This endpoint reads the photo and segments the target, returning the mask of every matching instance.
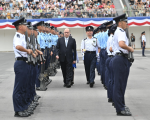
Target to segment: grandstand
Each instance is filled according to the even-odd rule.
[[[28,19],[33,19],[52,18],[64,18],[71,17],[76,18],[74,17],[81,18],[88,18],[107,17],[115,17],[116,15],[116,10],[115,5],[114,5],[112,0],[0,0],[0,19],[18,19],[24,17]]]

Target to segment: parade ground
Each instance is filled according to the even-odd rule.
[[[142,54],[141,50],[136,50],[134,53],[135,61],[132,65],[130,71],[126,92],[125,96],[126,104],[130,109],[132,114],[132,117],[116,116],[116,112],[114,108],[111,103],[108,103],[107,95],[107,91],[103,87],[100,81],[100,76],[98,76],[96,71],[95,85],[92,89],[86,83],[86,79],[83,62],[82,57],[80,52],[78,52],[80,60],[77,64],[77,68],[75,70],[75,77],[74,84],[71,88],[67,88],[63,87],[63,79],[62,74],[59,68],[56,76],[50,78],[52,79],[52,83],[48,87],[47,91],[39,91],[36,93],[42,97],[39,101],[39,105],[34,112],[34,114],[29,117],[25,118],[18,118],[14,117],[14,113],[12,100],[12,96],[14,84],[15,75],[13,66],[15,61],[13,52],[0,52],[0,111],[0,120],[16,120],[20,119],[27,120],[150,120],[150,50],[146,50],[145,55],[147,56],[142,58]]]

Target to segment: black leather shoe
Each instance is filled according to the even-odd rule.
[[[114,106],[114,103],[112,103],[112,106]]]
[[[129,107],[125,106],[125,110],[129,112],[130,112],[130,111]]]
[[[93,88],[93,85],[95,84],[91,83],[90,84],[90,88]]]
[[[112,98],[111,100],[109,97],[108,102],[112,103]]]
[[[39,91],[40,89],[40,87],[36,87],[36,90]]]
[[[75,84],[74,83],[72,80],[71,85],[71,86]]]
[[[104,89],[107,90],[107,88],[104,84]]]
[[[14,118],[15,117],[29,117],[30,115],[26,112],[15,112]]]
[[[118,112],[117,115],[120,116],[132,116],[131,112],[125,111],[120,111],[122,112]]]
[[[87,80],[87,84],[90,84],[89,80],[88,82]]]
[[[64,84],[64,87],[66,87],[66,84]]]
[[[66,85],[66,88],[71,88],[71,85]]]

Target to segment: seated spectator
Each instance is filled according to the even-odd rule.
[[[24,17],[24,12],[22,11],[24,10],[20,11],[19,16],[20,19]]]
[[[41,15],[40,14],[38,11],[38,10],[35,9],[35,19],[39,19]]]
[[[34,5],[31,7],[34,11],[36,8],[36,6]]]
[[[51,10],[49,10],[46,14],[46,18],[52,18],[54,14],[53,14]]]
[[[0,9],[0,11],[3,11],[3,8],[1,4]]]
[[[38,10],[39,13],[42,13],[43,10],[39,7]]]
[[[10,9],[14,8],[13,7],[13,1],[11,0],[9,4]]]
[[[146,11],[146,16],[150,16],[150,12],[148,11]]]
[[[18,13],[16,14],[15,15],[14,19],[19,19],[19,17]]]
[[[98,9],[97,12],[97,17],[102,17],[102,13],[101,9]]]
[[[64,18],[64,11],[61,11],[60,16],[61,14],[61,18]]]
[[[112,3],[111,2],[110,8],[115,8],[115,5]]]
[[[35,19],[35,10],[33,10],[32,13],[32,19]]]
[[[0,19],[2,19],[2,11],[0,11]]]
[[[77,10],[76,11],[76,15],[78,18],[82,18],[82,13],[80,9],[79,9]]]
[[[74,7],[70,8],[69,13],[70,11],[70,16],[73,16],[74,8],[72,8]]]
[[[9,7],[10,0],[5,0],[6,7]]]
[[[111,9],[112,17],[115,17],[116,15],[116,9],[114,8]]]
[[[1,15],[1,19],[6,19],[6,14],[4,9]]]

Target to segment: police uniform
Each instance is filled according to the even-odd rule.
[[[90,83],[90,87],[93,87],[95,76],[96,59],[96,51],[97,47],[100,48],[99,42],[98,42],[97,38],[93,37],[90,39],[88,37],[86,38],[83,40],[82,39],[81,46],[81,50],[84,51],[84,62],[85,70],[86,74],[87,82]],[[87,26],[86,29],[86,31],[93,31],[93,27],[91,26]]]
[[[114,56],[114,52],[109,52],[111,51],[109,50],[111,46],[113,49],[113,35],[117,27],[117,25],[115,24],[109,27],[108,35],[109,37],[107,43],[107,51],[108,57],[106,61],[106,65],[105,78],[107,88],[107,92],[108,102],[113,102],[112,93],[113,95],[113,83],[114,83],[113,79],[113,75],[112,62]]]
[[[43,56],[47,57],[45,56],[47,56],[45,53],[46,42],[45,39],[46,41],[44,34],[44,33],[38,31],[37,40],[39,46],[40,44],[41,51],[43,52]],[[37,78],[36,81],[36,90],[44,91],[48,89],[45,87],[40,88],[42,87],[40,86],[41,84],[40,80]],[[45,67],[45,63],[43,63],[43,65],[42,63],[38,69],[37,75],[39,78],[40,74],[40,73],[44,73]],[[44,26],[44,21],[41,21],[37,23],[33,26],[36,28],[39,26]]]
[[[27,89],[26,89],[28,82],[28,64],[26,63],[27,59],[27,53],[25,52],[20,51],[17,49],[16,48],[18,45],[24,47],[26,50],[26,46],[25,35],[18,32],[16,32],[16,33],[13,40],[13,48],[15,55],[15,57],[16,61],[14,65],[15,79],[13,94],[13,104],[15,113],[15,117],[28,117],[30,114],[27,112],[24,111],[28,109],[28,104],[26,100],[26,95]],[[27,24],[25,18],[23,18],[19,20],[14,22],[13,25],[16,27],[20,25],[25,25]]]
[[[101,33],[100,45],[101,49],[100,54],[100,62],[101,70],[100,68],[101,72],[101,80],[103,85],[104,83],[104,88],[105,86],[105,62],[107,57],[106,46],[107,46],[106,43],[107,39],[106,41],[107,37],[106,33],[107,34],[105,31],[104,31]],[[106,27],[103,23],[101,26],[102,30],[104,30],[106,29]]]
[[[142,56],[146,57],[145,56],[145,50],[146,43],[146,39],[145,35],[143,35],[145,32],[146,31],[142,32]],[[144,44],[145,46],[143,46],[143,42],[144,40]]]
[[[128,75],[129,75],[130,63],[128,60],[128,50],[124,49],[119,46],[119,42],[123,40],[128,47],[128,40],[125,32],[122,28],[118,27],[117,28],[114,34],[114,44],[113,42],[115,56],[113,60],[113,64],[114,80],[113,98],[113,99],[115,106],[117,114],[118,115],[127,116],[131,116],[131,114],[128,108],[126,107],[124,97],[127,83]],[[116,22],[117,23],[121,21],[127,21],[126,14],[124,14],[115,18],[114,19]]]

